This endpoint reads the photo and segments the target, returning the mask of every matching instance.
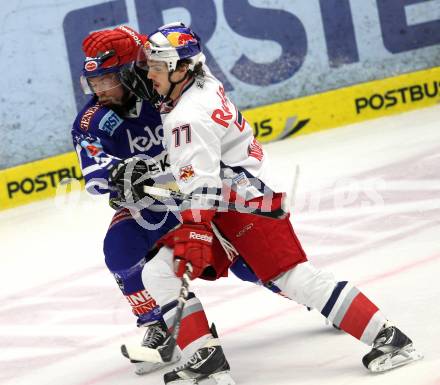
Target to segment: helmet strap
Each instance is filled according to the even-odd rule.
[[[164,100],[169,100],[171,95],[174,90],[176,86],[184,81],[189,77],[190,73],[188,70],[185,75],[181,80],[177,81],[173,81],[172,82],[171,77],[174,72],[174,70],[168,73],[168,81],[169,81],[171,85],[169,90]]]

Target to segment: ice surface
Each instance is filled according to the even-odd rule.
[[[267,145],[273,164],[275,177],[280,188],[291,189],[295,167],[299,165],[300,172],[293,204],[293,223],[307,253],[316,265],[332,272],[340,279],[353,281],[414,341],[417,348],[425,354],[424,360],[382,375],[372,375],[362,367],[361,358],[368,350],[367,346],[325,324],[321,316],[259,287],[230,278],[213,283],[196,282],[192,285],[205,306],[209,319],[216,323],[237,384],[262,385],[308,384],[349,385],[440,385],[440,240],[440,107],[431,108]],[[119,353],[120,344],[141,338],[128,305],[103,262],[102,241],[112,215],[105,198],[93,199],[82,193],[68,196],[67,201],[50,200],[0,213],[0,261],[1,273],[0,334],[0,384],[7,385],[109,385],[161,384],[163,371],[141,377],[135,375],[128,362]]]

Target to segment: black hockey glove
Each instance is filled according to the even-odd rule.
[[[144,185],[151,186],[154,182],[148,175],[149,168],[145,160],[135,157],[123,160],[109,170],[109,180],[110,184],[116,191],[116,195],[110,198],[109,203],[112,208],[116,210],[120,208],[135,204],[148,195],[144,193]]]
[[[121,80],[126,87],[131,90],[131,92],[137,96],[137,97],[150,102],[154,108],[158,109],[161,101],[161,97],[154,89],[152,80],[147,77],[148,72],[140,68],[133,63],[129,68],[124,68],[121,72]]]

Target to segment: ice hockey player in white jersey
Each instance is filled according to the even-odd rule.
[[[93,194],[109,194],[109,203],[116,211],[105,236],[103,246],[106,265],[115,278],[135,317],[137,326],[146,331],[139,348],[154,349],[166,338],[167,325],[162,316],[162,310],[146,290],[142,280],[142,270],[146,260],[154,257],[156,241],[179,223],[180,216],[171,214],[164,204],[150,199],[143,193],[141,183],[136,181],[146,174],[167,186],[175,185],[175,180],[169,169],[168,154],[162,144],[162,128],[160,114],[152,106],[159,96],[154,93],[149,82],[142,78],[133,66],[139,46],[147,40],[146,36],[137,33],[123,24],[112,30],[103,30],[90,33],[84,40],[82,48],[86,57],[84,61],[81,82],[83,90],[91,97],[76,118],[72,128],[72,138],[86,183],[86,189]],[[171,362],[164,363],[141,360],[132,360],[137,374],[145,374],[179,360],[179,352],[177,348]],[[260,284],[259,280],[242,259],[238,258],[229,268],[240,279]],[[185,312],[185,330],[199,331],[193,324],[199,322],[201,311],[195,296],[189,299],[192,309]],[[187,332],[184,339],[177,340],[178,345],[183,348],[198,336]],[[279,289],[271,283],[266,283],[266,287],[278,294]],[[124,355],[130,358],[126,352],[127,348],[124,344],[121,348]],[[135,86],[141,84],[143,89]],[[141,182],[148,184],[148,180]]]
[[[191,278],[218,278],[224,275],[236,255],[240,255],[263,282],[273,281],[288,297],[317,310],[339,328],[373,348],[362,360],[366,368],[376,373],[406,364],[422,357],[413,347],[411,339],[390,322],[374,303],[348,281],[338,281],[330,274],[315,268],[309,261],[289,221],[289,212],[283,205],[284,193],[273,191],[267,154],[254,137],[251,127],[225,93],[223,86],[210,72],[205,64],[199,38],[192,30],[181,23],[173,23],[162,27],[151,34],[138,60],[138,65],[147,71],[156,91],[164,97],[160,109],[163,124],[165,145],[169,153],[171,168],[181,191],[192,196],[181,208],[182,224],[159,240],[160,249],[155,257],[146,264],[142,273],[145,286],[168,316],[172,317],[181,284],[180,278],[188,266],[192,267]],[[229,366],[215,331],[208,329],[206,322],[200,322],[199,338],[189,341],[186,355],[193,353],[185,363],[164,375],[165,384],[188,385],[213,377],[221,385],[234,384],[229,372]],[[253,213],[216,209],[212,203],[217,200],[233,202],[252,208]],[[179,337],[184,339],[188,329],[181,327]],[[215,247],[215,239],[225,247]]]

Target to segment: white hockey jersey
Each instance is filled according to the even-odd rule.
[[[223,188],[225,183],[246,200],[263,195],[271,185],[269,173],[267,169],[267,155],[261,145],[254,137],[252,128],[239,111],[226,95],[223,86],[210,72],[208,68],[204,67],[206,74],[202,79],[196,78],[191,85],[184,90],[171,112],[162,113],[165,145],[170,157],[171,169],[182,192],[189,194],[200,188]]]

